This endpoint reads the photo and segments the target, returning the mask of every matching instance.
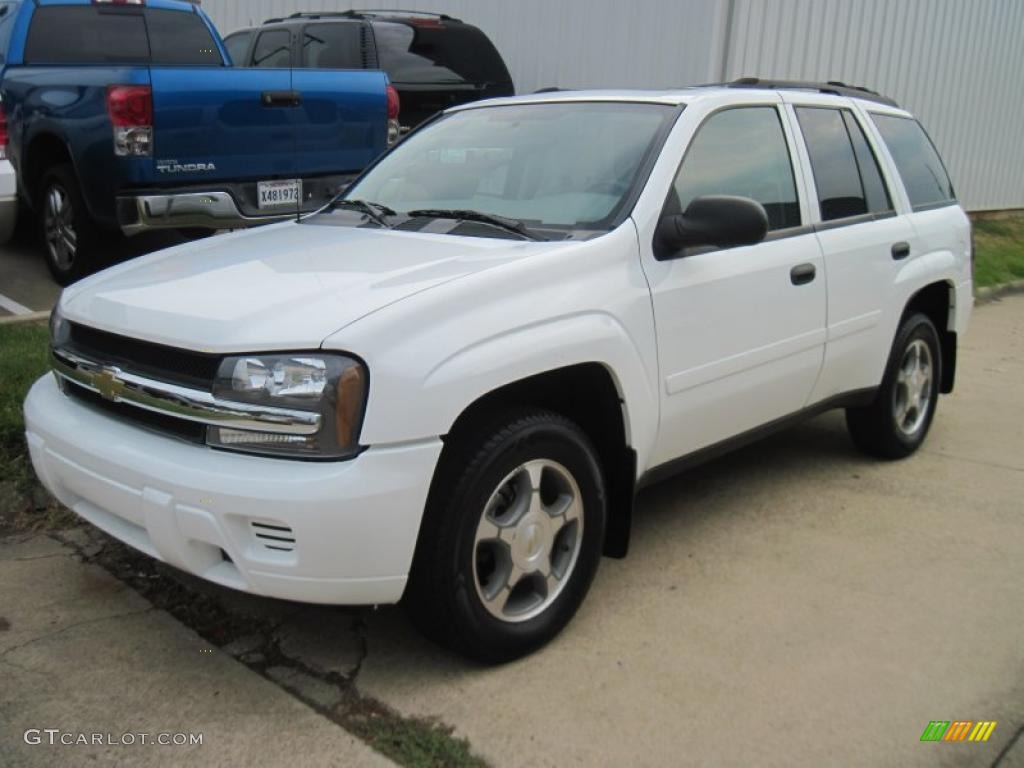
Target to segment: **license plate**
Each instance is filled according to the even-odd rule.
[[[302,180],[283,180],[281,181],[272,181],[258,182],[258,205],[260,209],[285,207],[296,207],[300,202],[302,195]]]

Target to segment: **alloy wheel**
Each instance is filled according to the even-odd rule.
[[[559,463],[544,458],[524,463],[507,475],[494,490],[484,508],[475,536],[473,550],[473,573],[477,593],[486,610],[498,620],[515,623],[526,621],[539,615],[554,602],[567,584],[574,569],[581,549],[584,520],[582,497],[577,483],[569,471]]]
[[[893,389],[893,414],[898,428],[905,435],[914,435],[921,427],[927,416],[932,397],[932,382],[934,370],[930,348],[923,339],[915,339],[906,349],[897,372],[896,385]]]
[[[78,246],[78,238],[74,223],[74,210],[67,191],[60,185],[54,184],[47,191],[44,202],[43,223],[44,236],[49,256],[55,265],[61,270],[68,270],[73,266]]]

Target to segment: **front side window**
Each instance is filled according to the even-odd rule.
[[[796,113],[810,158],[822,220],[830,221],[888,211],[891,207],[876,161],[859,126],[848,110],[817,107],[797,107]]]
[[[308,68],[335,69],[360,69],[364,67],[364,47],[362,29],[362,24],[358,22],[334,22],[308,25],[304,28],[302,50],[302,66]]]
[[[903,182],[912,206],[916,209],[955,202],[955,194],[939,155],[931,141],[918,122],[911,118],[873,113],[872,118],[892,156]]]
[[[290,32],[286,30],[273,30],[261,33],[257,41],[253,54],[252,66],[262,68],[289,68],[291,64]]]
[[[224,45],[233,64],[238,67],[245,67],[250,66],[246,56],[254,32],[248,30],[230,34],[224,41]]]
[[[801,221],[791,158],[777,110],[773,107],[756,107],[729,108],[713,115],[699,128],[687,151],[673,186],[674,200],[671,196],[666,206],[669,213],[682,212],[697,197],[707,195],[728,195],[746,197],[761,203],[768,216],[770,231],[799,226]]]
[[[455,112],[411,135],[381,160],[345,196],[382,204],[400,213],[426,209],[471,210],[514,219],[531,227],[570,230],[607,231],[616,223],[633,191],[643,182],[641,173],[678,109],[662,104],[606,102],[549,103],[474,108]]]

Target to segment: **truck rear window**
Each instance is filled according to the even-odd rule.
[[[91,6],[46,6],[35,9],[26,42],[25,61],[30,64],[59,63],[143,63],[174,65],[222,65],[221,56],[209,31],[201,19],[192,13],[162,9],[114,9]]]
[[[419,83],[443,84],[462,83],[508,83],[511,78],[499,54],[489,39],[480,30],[468,25],[441,22],[403,23],[375,21],[373,27],[380,67],[387,72],[392,82],[400,84]]]

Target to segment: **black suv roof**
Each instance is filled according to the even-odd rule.
[[[292,21],[297,22],[312,19],[385,19],[399,21],[406,19],[435,19],[446,22],[463,23],[460,19],[441,13],[432,13],[419,11],[405,10],[352,9],[340,12],[297,12],[285,17],[278,17],[267,19],[263,24],[278,24]]]

